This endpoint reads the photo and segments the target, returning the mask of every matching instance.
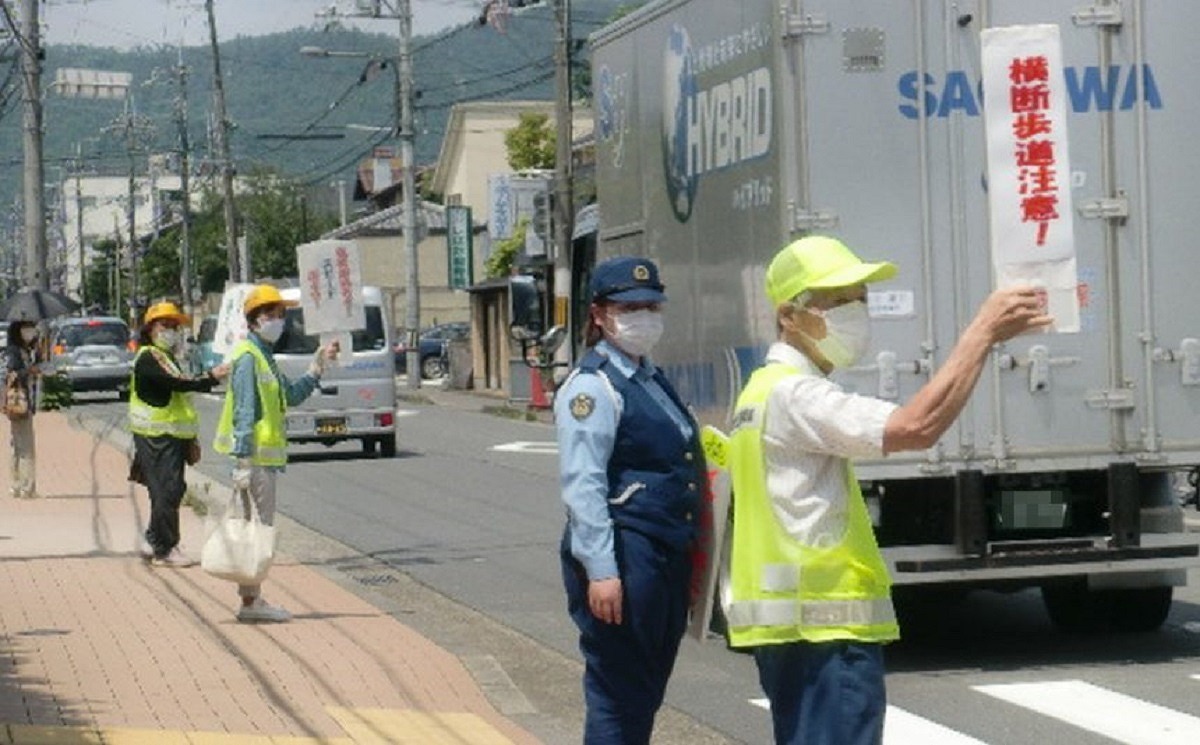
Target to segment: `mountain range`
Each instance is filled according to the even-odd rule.
[[[352,180],[355,166],[375,145],[395,142],[397,36],[343,29],[326,32],[298,29],[287,32],[233,39],[220,44],[220,58],[229,118],[233,124],[231,149],[239,170],[266,167],[310,186],[316,200],[337,203],[329,184],[338,178]],[[50,45],[45,50],[44,158],[49,186],[77,172],[127,175],[131,159],[124,124],[138,122],[134,167],[143,172],[147,153],[179,152],[177,106],[181,100],[180,67],[186,69],[187,119],[192,161],[202,171],[216,160],[212,135],[213,63],[209,47],[142,47],[127,51],[98,47]],[[555,25],[551,8],[541,4],[512,13],[503,30],[473,22],[430,37],[417,37],[413,42],[415,153],[418,165],[430,164],[437,158],[450,108],[456,101],[549,99],[553,98]],[[9,59],[0,88],[0,229],[18,223],[22,163],[20,80],[16,62]],[[126,101],[68,98],[56,94],[51,85],[59,68],[82,68],[128,72],[133,76],[132,95]],[[578,47],[573,64],[588,64],[587,35],[606,23],[619,8],[643,4],[626,0],[574,0],[572,31]],[[301,55],[303,47],[317,47],[343,54],[321,57]],[[14,58],[14,45],[1,59]]]

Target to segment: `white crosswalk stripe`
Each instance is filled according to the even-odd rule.
[[[517,441],[513,442],[496,445],[489,448],[493,451],[502,452],[553,455],[558,453],[557,442]]]
[[[889,704],[886,714],[883,741],[884,745],[986,745],[986,743]],[[770,709],[769,699],[764,698],[749,699],[751,704],[766,710]]]
[[[1200,718],[1079,680],[1030,682],[971,686],[972,690],[1127,745],[1194,745],[1200,742]],[[896,706],[888,705],[883,740],[884,745],[989,745],[985,742]],[[765,710],[771,709],[767,698],[753,698],[748,703]],[[1200,674],[1191,674],[1190,679],[1200,681]]]
[[[1128,745],[1194,745],[1200,741],[1200,718],[1077,680],[974,686],[974,690],[1051,717]]]
[[[894,706],[888,706],[885,721],[883,741],[884,745],[987,745],[984,742]]]

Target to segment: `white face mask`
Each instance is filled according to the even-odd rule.
[[[819,340],[811,340],[821,354],[836,368],[844,368],[854,364],[864,355],[870,344],[870,331],[868,309],[864,301],[855,301],[826,310],[822,313],[826,329],[826,336]]]
[[[285,323],[284,319],[276,318],[270,318],[259,321],[257,332],[259,336],[269,343],[273,344],[278,341],[282,334],[284,329]]]
[[[20,334],[22,339],[26,344],[31,343],[38,338],[38,330],[34,327],[21,327]]]
[[[171,329],[165,328],[160,330],[156,336],[156,344],[167,349],[175,349],[179,343],[180,337],[177,329]]]
[[[663,335],[664,329],[661,312],[644,309],[611,315],[613,329],[609,329],[612,341],[625,352],[635,357],[648,355]]]

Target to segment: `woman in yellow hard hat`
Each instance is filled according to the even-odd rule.
[[[184,374],[176,356],[191,320],[172,302],[161,302],[153,305],[146,312],[139,337],[139,348],[133,364],[129,403],[129,422],[135,445],[135,472],[147,487],[151,505],[149,523],[144,535],[150,550],[149,561],[156,566],[185,567],[195,563],[180,551],[179,507],[186,488],[184,477],[185,464],[197,462],[199,456],[197,415],[190,398],[191,391],[209,391],[228,375],[228,365],[218,365],[197,379]]]
[[[287,463],[285,411],[288,406],[296,406],[305,400],[317,386],[327,360],[337,358],[338,342],[318,348],[305,376],[292,381],[280,372],[274,361],[273,346],[283,334],[286,308],[299,304],[285,299],[274,286],[258,285],[245,298],[243,310],[249,333],[230,353],[231,376],[213,448],[234,458],[232,477],[234,488],[248,492],[263,524],[272,525],[276,508],[276,478]],[[284,608],[266,602],[261,596],[261,585],[238,586],[242,602],[236,616],[239,622],[282,622],[290,620],[291,614]]]

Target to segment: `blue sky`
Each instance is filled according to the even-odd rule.
[[[42,15],[43,35],[47,44],[81,44],[127,48],[144,45],[175,44],[197,45],[207,43],[208,35],[203,0],[48,0]],[[353,12],[356,0],[216,0],[215,9],[219,38],[226,39],[242,35],[258,35],[291,29],[298,26],[311,27],[318,23],[314,14],[335,4],[343,12]],[[429,34],[478,16],[483,0],[411,0],[416,35]],[[364,30],[398,34],[398,22],[393,20],[353,21]]]

